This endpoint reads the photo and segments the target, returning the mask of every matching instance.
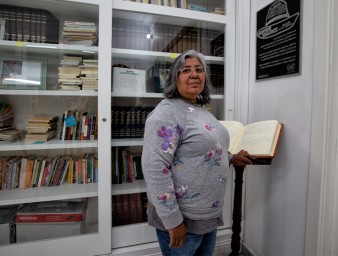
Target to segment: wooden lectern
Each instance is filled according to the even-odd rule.
[[[240,255],[240,246],[241,238],[240,234],[241,232],[242,210],[242,193],[243,175],[245,167],[246,166],[238,166],[233,168],[235,168],[235,181],[234,194],[233,217],[232,231],[233,233],[231,237],[231,248],[232,252],[228,255],[231,256],[235,256]],[[256,165],[270,165],[272,160],[272,158],[259,158],[254,160],[253,159],[253,164]]]

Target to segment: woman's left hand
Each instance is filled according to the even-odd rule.
[[[244,166],[248,164],[251,165],[253,164],[251,160],[254,159],[255,159],[255,157],[251,155],[246,151],[244,150],[242,150],[238,153],[233,155],[233,156],[230,162],[233,166],[238,166],[236,167]]]

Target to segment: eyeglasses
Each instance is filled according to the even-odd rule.
[[[190,75],[193,70],[197,75],[201,75],[205,74],[205,71],[203,66],[200,67],[198,67],[192,68],[188,67],[180,69],[180,72],[184,75]]]

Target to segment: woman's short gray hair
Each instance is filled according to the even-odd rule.
[[[166,98],[180,98],[182,97],[179,93],[177,89],[177,82],[178,74],[185,64],[185,59],[195,57],[199,59],[205,70],[205,82],[204,89],[201,93],[197,99],[197,103],[204,105],[210,103],[210,95],[213,89],[213,87],[210,80],[208,67],[206,63],[205,58],[203,54],[194,50],[187,50],[177,57],[172,64],[169,76],[167,80],[164,88],[163,93]]]

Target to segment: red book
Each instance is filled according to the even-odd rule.
[[[52,201],[50,202],[44,202],[29,204],[26,205],[17,212],[16,217],[16,223],[35,223],[58,222],[75,222],[84,220],[87,205],[86,201],[77,202],[65,201]]]

